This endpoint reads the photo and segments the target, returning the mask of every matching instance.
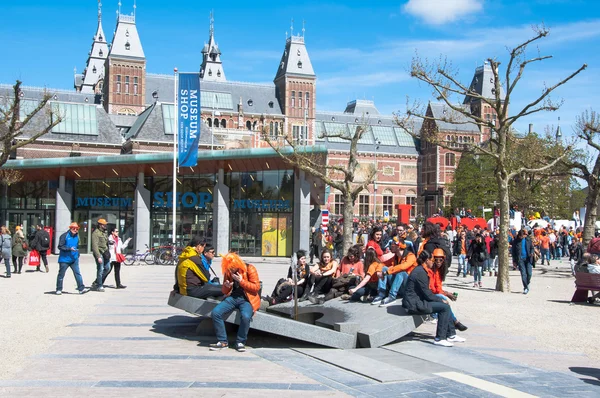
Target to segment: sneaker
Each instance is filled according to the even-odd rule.
[[[397,300],[394,298],[391,297],[387,297],[380,302],[380,307],[385,307],[392,304],[396,303]]]
[[[313,295],[315,294],[308,296],[309,301],[313,304],[323,304],[325,301],[324,297],[321,297],[321,295]]]
[[[90,290],[91,289],[86,287],[79,291],[79,294],[84,294],[90,291]]]
[[[452,347],[454,346],[451,342],[447,340],[443,340],[439,339],[436,338],[433,343],[435,345],[437,345],[445,347]]]
[[[217,351],[228,348],[228,343],[226,342],[217,342],[217,343],[209,345],[209,350],[212,351]]]
[[[239,342],[237,343],[236,344],[236,351],[241,352],[245,352],[246,350],[245,345],[243,343]]]
[[[484,287],[482,285],[482,282],[479,282],[478,287],[480,288]]]
[[[349,300],[351,297],[351,295],[349,294],[344,294],[341,296],[341,300]]]
[[[458,342],[462,343],[466,341],[466,339],[457,335],[453,335],[455,336],[448,337],[447,340],[448,341],[452,343]]]
[[[478,287],[478,285],[479,284],[475,283],[474,282],[473,287]]]
[[[465,326],[465,325],[458,321],[455,324],[455,328],[462,332],[467,330],[469,328]]]
[[[98,287],[94,290],[97,292],[105,292],[105,289],[102,287]]]
[[[375,297],[371,303],[373,305],[378,305],[383,301],[384,297],[378,296],[376,297]]]
[[[527,288],[525,288],[523,292],[524,295],[525,293],[525,295],[529,293],[529,289]]]
[[[57,295],[62,295],[62,291],[58,290],[54,293]]]

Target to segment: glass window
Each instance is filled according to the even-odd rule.
[[[308,110],[310,106],[309,105],[310,103],[309,98],[310,100],[309,92],[306,92],[305,95],[306,106],[305,106]]]
[[[329,142],[348,143],[350,141],[339,137],[331,137],[328,135],[340,135],[349,137],[348,130],[346,124],[340,123],[324,122],[323,124],[328,137],[327,139]]]
[[[382,197],[383,209],[384,212],[387,211],[389,212],[390,216],[393,214],[393,194],[391,191],[387,190],[383,193]]]
[[[362,216],[369,216],[370,212],[369,205],[369,201],[370,195],[368,194],[360,194],[359,197],[359,215]]]
[[[323,136],[325,132],[325,130],[323,126],[323,123],[319,121],[316,121],[315,124],[315,141],[323,142],[325,140]]]
[[[134,77],[134,95],[137,95],[138,93],[138,77]]]
[[[333,213],[336,215],[343,215],[344,213],[344,207],[343,198],[341,194],[335,194],[333,200],[334,198],[333,209]]]
[[[174,108],[175,108],[173,104],[162,104],[161,107],[163,115],[163,125],[165,133],[170,135],[174,134],[175,114]]]
[[[34,111],[39,104],[39,102],[35,100],[22,99],[19,104],[19,120],[23,122],[26,118],[28,116]]]
[[[453,153],[446,153],[445,156],[445,165],[448,166],[455,166],[455,154]]]
[[[209,91],[201,91],[201,103],[203,108],[233,109],[232,97],[230,93],[224,93]]]
[[[295,91],[292,91],[291,94],[291,106],[292,108],[295,107]]]
[[[375,143],[371,126],[367,126],[365,131],[362,133],[361,137],[358,142],[362,144],[373,144]],[[349,124],[348,127],[352,137],[354,135],[359,128],[363,128],[364,126],[357,124]]]
[[[410,210],[410,218],[414,218],[416,215],[416,198],[417,200],[416,194],[413,193],[415,192],[409,192],[406,197],[406,204],[408,204],[412,205],[411,209]]]
[[[120,75],[116,75],[116,93],[120,93],[121,91],[121,77]]]
[[[303,106],[303,94],[302,92],[298,92],[298,103],[300,108],[304,107]]]
[[[394,127],[394,131],[395,131],[399,146],[407,146],[414,147],[414,141],[411,135],[403,129],[399,127]],[[427,141],[425,144],[427,145]]]
[[[125,94],[129,94],[129,88],[130,78],[129,76],[125,76]]]
[[[389,126],[381,126],[377,125],[371,127],[375,138],[380,140],[381,144],[386,145],[390,145],[395,146],[397,145],[396,136],[393,127]]]
[[[52,129],[52,133],[62,133],[86,135],[98,135],[97,129],[96,110],[96,105],[77,104],[54,102],[52,104],[54,116],[59,115],[62,117],[62,121]]]

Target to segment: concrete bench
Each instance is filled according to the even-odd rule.
[[[587,302],[588,294],[589,290],[596,291],[600,291],[600,274],[592,274],[588,273],[578,272],[576,274],[576,278],[575,282],[576,286],[576,290],[570,302]]]
[[[347,349],[359,347],[378,347],[396,340],[411,332],[422,323],[421,317],[408,315],[399,304],[383,308],[375,307],[367,304],[343,302],[338,299],[328,301],[321,305],[314,305],[307,301],[299,303],[298,320],[293,320],[293,301],[269,307],[266,312],[261,310],[255,313],[250,326],[253,329],[275,334],[329,347]],[[169,297],[168,305],[195,315],[203,317],[212,324],[210,317],[213,309],[220,302],[210,299],[200,299],[181,295],[173,290]],[[229,323],[239,325],[239,311],[234,311],[225,321]]]

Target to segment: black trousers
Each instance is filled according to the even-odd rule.
[[[42,251],[38,251],[40,255],[41,264],[42,263],[45,265],[43,266],[48,266],[47,254],[47,250],[40,250]]]
[[[103,286],[106,279],[113,269],[114,267],[114,271],[115,279],[117,287],[121,285],[120,272],[121,267],[121,263],[117,262],[110,262],[110,267],[107,272],[104,273],[102,278],[103,284]]]
[[[203,299],[210,297],[219,297],[223,295],[221,290],[222,286],[219,284],[214,284],[206,283],[201,286],[196,286],[187,289],[187,296]]]
[[[438,318],[436,334],[436,338],[443,340],[449,337],[456,335],[454,323],[451,319],[451,310],[449,305],[444,303],[438,302],[431,302],[432,313],[438,313]]]
[[[12,261],[14,268],[14,272],[20,273],[22,269],[23,265],[23,261],[24,257],[20,257],[12,256]],[[18,265],[17,267],[17,263],[18,261]]]
[[[332,287],[333,279],[332,275],[326,276],[319,276],[311,275],[311,279],[314,285],[313,293],[317,294],[327,294]]]

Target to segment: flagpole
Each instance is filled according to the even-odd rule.
[[[178,137],[178,95],[177,97],[178,89],[178,69],[174,67],[174,128],[173,130],[174,134],[173,157],[173,186],[172,209],[172,242],[174,248],[175,246],[177,237],[176,232],[176,217],[178,200],[177,202],[177,171]]]

